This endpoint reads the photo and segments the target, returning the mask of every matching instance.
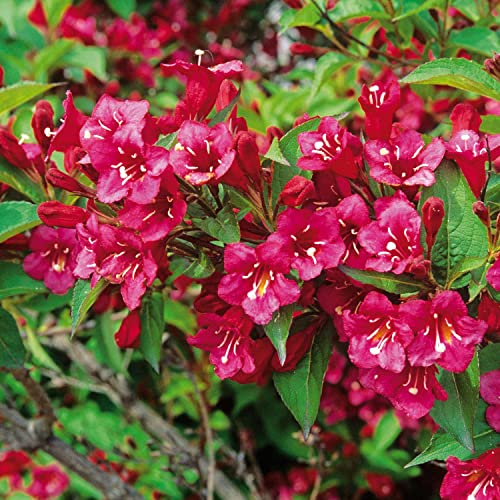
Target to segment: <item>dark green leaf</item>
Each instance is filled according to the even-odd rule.
[[[1,308],[0,309],[0,323],[2,327],[0,330],[0,367],[5,368],[17,368],[22,367],[26,353],[17,325],[15,320],[8,312]]]
[[[40,185],[33,182],[25,173],[25,172],[7,162],[4,158],[0,157],[0,182],[6,184],[33,201],[37,203],[40,203],[46,200],[44,192]]]
[[[96,347],[96,357],[101,363],[110,368],[117,373],[123,372],[123,356],[122,352],[115,342],[114,334],[117,330],[114,325],[109,312],[105,312],[107,313],[96,315],[96,325],[93,331],[92,339],[95,343]]]
[[[193,224],[194,224],[209,235],[218,240],[224,243],[234,243],[240,241],[240,230],[239,225],[231,204],[227,203],[217,214],[217,218],[212,218],[208,217],[204,219],[193,219]]]
[[[494,52],[500,52],[500,41],[498,33],[485,27],[468,27],[458,30],[454,30],[452,31],[448,41],[449,45],[472,52],[483,55],[490,58]]]
[[[320,13],[316,7],[311,3],[310,3],[299,10],[292,10],[292,9],[285,11],[280,20],[280,25],[283,31],[295,27],[301,26],[312,27],[317,24],[321,17]]]
[[[31,203],[22,201],[9,201],[0,203],[0,243],[10,238],[15,235],[41,224],[41,222],[37,214],[37,206]]]
[[[481,375],[487,372],[500,369],[500,343],[491,343],[479,351],[479,366]]]
[[[29,101],[35,97],[60,84],[47,84],[26,81],[0,89],[0,114],[10,111],[24,103]]]
[[[186,334],[194,334],[197,327],[197,321],[192,309],[189,307],[176,300],[171,300],[169,299],[165,301],[164,308],[164,321],[168,324],[175,326]]]
[[[157,373],[159,373],[159,363],[161,355],[161,345],[164,326],[163,297],[161,293],[156,292],[151,295],[146,297],[143,301],[140,314],[141,324],[140,350],[146,360]]]
[[[194,279],[199,279],[206,278],[210,276],[215,272],[215,268],[212,262],[208,256],[200,249],[198,260],[191,263],[181,274]]]
[[[292,315],[294,308],[293,304],[288,306],[283,307],[274,313],[271,322],[264,326],[264,330],[271,341],[277,352],[281,365],[285,364],[286,356],[286,344],[289,334],[292,321]]]
[[[424,189],[421,196],[420,207],[431,195],[443,200],[445,213],[442,224],[437,235],[432,251],[431,258],[434,277],[440,283],[448,287],[454,278],[452,274],[454,267],[467,259],[487,257],[488,249],[487,230],[472,210],[472,205],[476,200],[460,170],[450,162],[443,162],[436,172],[436,183],[432,186]]]
[[[75,333],[77,328],[84,319],[86,315],[101,293],[107,285],[107,283],[104,279],[100,279],[92,289],[90,285],[90,281],[86,280],[78,280],[75,285],[73,291],[71,310],[72,322],[72,337]]]
[[[449,283],[452,284],[450,288],[461,288],[460,284],[461,280],[455,281],[459,278],[464,274],[474,270],[483,266],[486,261],[486,257],[466,257],[457,263],[450,272]]]
[[[339,269],[347,275],[362,283],[372,285],[387,292],[397,294],[405,294],[416,293],[425,288],[425,285],[421,282],[408,275],[404,274],[397,275],[390,273],[381,273],[373,271],[367,271],[355,269],[340,265]]]
[[[53,28],[58,25],[64,13],[71,4],[73,2],[70,0],[42,0],[42,4],[47,20],[49,27]]]
[[[306,439],[315,420],[318,412],[324,377],[332,349],[333,341],[333,329],[331,323],[327,323],[315,336],[310,350],[298,364],[294,370],[281,373],[275,373],[273,379],[277,390],[284,403],[300,425]]]
[[[241,93],[241,89],[239,89],[237,93],[227,106],[215,114],[211,120],[210,119],[209,126],[211,127],[217,124],[225,121],[230,115],[233,109],[237,103],[240,97]]]
[[[447,393],[449,398],[445,401],[436,401],[430,415],[438,424],[449,433],[462,445],[474,453],[474,446],[473,429],[479,394],[479,365],[477,353],[476,353],[467,370],[461,373],[453,373],[443,370],[439,377],[439,381]]]
[[[107,5],[118,15],[124,19],[128,19],[131,14],[135,11],[137,7],[136,0],[106,0]]]
[[[411,73],[402,79],[400,83],[409,84],[423,84],[446,85],[468,91],[500,101],[500,83],[485,71],[482,66],[473,61],[462,58],[438,59],[426,63],[420,66]]]
[[[33,293],[42,293],[47,291],[42,281],[35,280],[28,276],[24,271],[22,265],[10,262],[0,262],[0,299],[20,294]]]

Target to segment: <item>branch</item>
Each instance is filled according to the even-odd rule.
[[[119,375],[115,375],[112,371],[100,365],[91,353],[80,343],[76,341],[70,341],[66,338],[59,336],[50,339],[50,344],[54,347],[65,352],[71,360],[84,368],[92,378],[94,383],[100,383],[107,387],[107,393],[110,398],[117,406],[122,407],[128,416],[138,421],[149,434],[161,442],[163,451],[172,457],[176,458],[179,463],[198,466],[204,475],[208,476],[209,468],[208,460],[197,451],[178,431],[150,407],[135,396],[128,386],[124,377]],[[245,496],[240,491],[220,470],[215,470],[214,477],[214,489],[220,498],[235,500],[245,500]]]
[[[41,419],[26,420],[18,411],[0,404],[0,418],[10,424],[0,423],[0,440],[14,449],[21,449],[27,451],[43,450],[57,460],[67,468],[74,472],[102,492],[107,500],[120,500],[126,498],[132,500],[144,500],[142,496],[133,488],[125,483],[116,475],[103,471],[84,456],[74,450],[70,445],[46,432],[46,422],[41,428],[38,424]]]

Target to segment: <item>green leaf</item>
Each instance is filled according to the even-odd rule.
[[[458,280],[457,284],[455,282],[459,277],[484,265],[486,261],[486,257],[466,257],[457,263],[450,272],[449,284],[451,285],[451,288],[460,288],[460,282],[463,280]]]
[[[208,256],[201,250],[199,250],[199,258],[195,261],[190,264],[181,274],[194,279],[201,279],[206,278],[210,276],[215,272],[215,268],[212,262]]]
[[[61,20],[66,10],[68,9],[72,2],[71,0],[42,0],[43,9],[47,18],[47,21],[50,28],[55,28]]]
[[[110,311],[96,316],[96,325],[93,331],[92,339],[95,343],[96,347],[96,356],[99,362],[110,368],[116,373],[123,373],[123,353],[117,345],[114,339],[114,334],[117,330],[111,318]]]
[[[106,51],[103,47],[89,46],[85,46],[81,44],[75,44],[71,50],[66,55],[60,59],[58,67],[72,67],[85,69],[89,71],[98,79],[102,81],[107,81],[108,77],[106,70]]]
[[[29,101],[35,97],[60,84],[48,84],[25,81],[0,89],[0,114],[5,113]]]
[[[141,326],[140,349],[145,359],[158,374],[159,372],[159,363],[161,355],[161,345],[164,328],[163,297],[161,293],[156,292],[144,298],[140,312]]]
[[[394,412],[392,410],[385,413],[384,414],[376,426],[373,437],[374,447],[377,452],[388,449],[394,442],[401,432],[401,427],[399,421]]]
[[[45,47],[37,53],[34,59],[34,65],[33,72],[36,81],[47,81],[48,77],[48,72],[52,69],[59,67],[60,59],[71,50],[75,44],[75,40],[63,39],[55,40],[52,44]]]
[[[480,127],[480,131],[484,133],[493,135],[500,134],[500,116],[496,115],[483,115],[481,117],[482,121]]]
[[[487,57],[491,57],[493,53],[500,52],[500,38],[497,32],[491,30],[485,27],[469,27],[462,29],[452,31],[448,41],[449,45],[486,56]]]
[[[330,321],[315,336],[310,350],[298,364],[294,370],[281,373],[275,373],[273,378],[275,386],[284,403],[300,425],[306,439],[315,420],[318,412],[324,377],[333,346],[333,329]]]
[[[454,439],[452,435],[441,430],[434,434],[428,447],[414,459],[405,466],[406,468],[422,464],[434,460],[445,460],[450,456],[454,456],[461,460],[467,460],[483,453],[488,450],[496,448],[500,445],[500,434],[490,428],[474,434],[475,454],[471,454],[470,450],[464,447]]]
[[[479,365],[477,353],[476,353],[467,370],[461,373],[454,373],[443,370],[439,377],[439,381],[447,393],[449,398],[445,401],[436,401],[432,410],[431,415],[438,425],[443,428],[448,432],[462,445],[474,453],[473,427],[479,396]]]
[[[500,343],[491,343],[479,351],[479,366],[481,375],[485,373],[491,371],[500,369]]]
[[[41,222],[37,214],[37,206],[31,203],[23,201],[8,201],[0,203],[0,243],[10,238],[15,235],[41,224]]]
[[[0,309],[0,323],[2,327],[0,330],[0,367],[5,368],[17,368],[22,367],[26,353],[17,325],[15,320],[8,312],[1,308]]]
[[[316,25],[321,20],[321,15],[317,8],[311,2],[309,4],[298,10],[286,10],[279,21],[282,32],[293,27],[303,26],[312,27]]]
[[[0,299],[20,294],[35,293],[43,293],[47,291],[42,281],[34,280],[25,273],[21,264],[9,262],[0,262]]]
[[[475,62],[463,58],[449,59],[443,58],[428,62],[420,66],[400,81],[404,84],[422,84],[445,85],[468,91],[500,101],[500,83],[485,71],[482,66]]]
[[[165,301],[164,308],[164,319],[165,323],[172,325],[187,334],[195,334],[197,327],[197,321],[192,309],[184,304],[176,300],[171,300],[169,299]]]
[[[193,224],[194,224],[209,235],[218,240],[224,243],[234,243],[240,241],[240,231],[239,224],[231,204],[227,203],[217,214],[216,218],[212,218],[208,217],[204,219],[193,219]]]
[[[241,94],[241,89],[239,89],[237,93],[227,106],[215,114],[209,123],[209,126],[212,127],[217,124],[223,122],[228,118],[239,99]]]
[[[399,15],[393,18],[392,21],[399,21],[411,16],[415,15],[425,10],[432,8],[438,7],[442,7],[443,3],[443,0],[427,0],[423,1],[415,0],[406,0],[402,2],[403,8],[403,12]]]
[[[339,70],[354,61],[352,59],[340,53],[334,52],[330,52],[320,57],[317,62],[314,74],[314,78],[312,84],[309,96],[309,102],[315,97],[321,86]]]
[[[292,315],[294,308],[293,304],[283,307],[274,313],[271,322],[264,326],[265,333],[271,341],[277,352],[281,365],[284,365],[286,358],[286,344],[289,334],[292,321]]]
[[[160,138],[156,143],[155,145],[159,147],[164,147],[165,149],[169,149],[173,147],[176,141],[177,137],[177,132],[175,132],[168,134],[160,137]]]
[[[92,289],[90,285],[90,281],[86,280],[78,280],[74,286],[71,306],[72,326],[72,330],[71,337],[75,334],[77,328],[84,319],[86,315],[101,293],[107,285],[107,283],[104,279],[100,279]]]
[[[421,282],[408,275],[404,274],[397,275],[390,273],[381,273],[373,271],[367,271],[355,269],[341,265],[337,267],[347,275],[356,280],[362,283],[372,285],[387,292],[397,294],[407,294],[416,293],[425,288],[425,285]]]
[[[488,241],[486,228],[472,210],[472,205],[476,200],[460,170],[453,163],[445,161],[436,171],[436,183],[432,186],[424,189],[421,196],[420,207],[431,195],[443,200],[445,214],[434,245],[432,249],[431,258],[434,277],[440,283],[449,288],[454,278],[453,274],[455,266],[459,266],[468,259],[472,261],[486,257],[488,252]]]
[[[116,14],[125,19],[128,19],[131,14],[137,9],[137,5],[136,0],[105,0],[110,9],[114,11]]]
[[[343,21],[355,18],[368,17],[379,20],[390,19],[390,15],[385,10],[380,2],[369,0],[358,0],[354,1],[350,0],[339,0],[333,9],[328,11],[329,17],[335,21]]]
[[[41,186],[35,183],[27,176],[25,172],[9,163],[2,157],[0,157],[0,182],[6,184],[33,201],[37,203],[40,203],[46,200],[45,194]]]

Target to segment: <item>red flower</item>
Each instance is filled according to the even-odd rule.
[[[422,254],[422,248],[420,244],[420,232],[421,220],[419,214],[401,191],[397,191],[393,196],[380,198],[375,203],[374,207],[377,220],[362,228],[358,235],[359,242],[372,257],[367,260],[366,268],[381,272],[393,271],[396,275],[403,273],[409,264]]]
[[[21,451],[11,450],[13,451],[8,451],[0,455],[0,477],[4,477],[13,475],[21,472],[31,464],[31,459],[25,452]]]
[[[487,334],[500,334],[500,304],[494,300],[489,297],[488,293],[484,293],[481,298],[478,308],[478,318],[486,322],[488,326]]]
[[[77,242],[75,229],[56,229],[45,226],[40,226],[34,229],[30,238],[29,246],[32,253],[26,256],[23,263],[23,267],[26,273],[33,278],[39,280],[43,280],[48,289],[57,294],[64,294],[73,286],[75,279],[73,274],[76,264],[75,255]]]
[[[494,263],[488,270],[486,274],[486,278],[488,282],[496,291],[500,291],[500,259],[497,259]]]
[[[202,329],[194,336],[187,338],[188,343],[206,351],[210,353],[210,362],[214,365],[216,374],[222,379],[234,376],[240,371],[248,375],[255,371],[255,363],[250,349],[253,343],[250,334],[254,324],[240,307],[231,307],[221,316],[211,313],[201,314],[198,321]]]
[[[483,321],[474,319],[468,316],[467,307],[457,291],[443,291],[434,297],[431,301],[415,300],[409,301],[400,306],[400,310],[416,333],[416,337],[408,348],[408,359],[413,366],[432,366],[435,362],[448,371],[457,372],[465,371],[474,354],[474,345],[481,341],[487,329],[487,324]]]
[[[486,411],[486,419],[488,423],[495,431],[500,433],[500,368],[483,374],[480,378],[480,392],[482,399],[490,405]]]
[[[289,265],[282,259],[277,246],[267,242],[253,248],[240,243],[231,244],[226,247],[224,255],[224,264],[225,270],[228,274],[221,279],[218,289],[219,296],[229,304],[242,306],[245,312],[256,324],[267,324],[272,318],[272,314],[282,306],[290,304],[298,300],[300,293],[298,285],[293,281],[284,277],[289,270]]]
[[[298,135],[298,142],[303,156],[298,161],[297,166],[306,170],[331,170],[337,174],[350,178],[356,178],[358,174],[358,163],[360,159],[362,148],[360,140],[352,134],[348,132],[346,128],[340,127],[339,123],[332,117],[326,117],[322,119],[316,132],[303,132]]]
[[[365,114],[365,129],[367,134],[370,139],[388,139],[391,133],[392,122],[394,113],[398,109],[400,102],[400,88],[396,79],[391,79],[388,84],[377,82],[369,87],[363,85],[360,98],[358,100]]]
[[[445,148],[441,139],[434,138],[427,147],[417,131],[409,130],[400,133],[394,138],[387,140],[372,140],[367,142],[364,147],[365,158],[370,167],[370,175],[375,181],[393,186],[429,186],[435,183],[434,170],[440,165],[445,153]]]
[[[448,471],[444,478],[443,482],[440,489],[440,494],[443,500],[496,500],[500,499],[500,470],[498,466],[500,459],[500,449],[488,451],[477,458],[466,462],[462,461],[455,457],[449,457],[446,462]]]
[[[360,369],[360,381],[365,387],[373,390],[378,393],[383,395],[389,399],[395,408],[402,411],[412,418],[421,418],[429,412],[434,404],[435,399],[442,400],[447,400],[447,394],[436,379],[437,370],[435,366],[423,367],[414,367],[407,364],[404,370],[400,373],[395,373],[381,368],[365,369]]]
[[[192,184],[197,185],[205,184],[219,179],[229,170],[235,159],[236,153],[232,147],[233,141],[230,131],[225,123],[220,123],[211,128],[206,125],[192,121],[185,121],[179,130],[177,138],[178,142],[170,155],[170,163],[173,167],[175,173]]]
[[[141,324],[140,314],[138,310],[134,310],[128,314],[121,324],[119,329],[114,336],[117,346],[122,349],[131,348],[138,348],[140,344]]]
[[[398,307],[393,305],[388,298],[377,292],[370,292],[355,313],[346,310],[343,315],[344,331],[350,342],[348,353],[351,360],[356,366],[363,368],[373,368],[379,366],[384,369],[400,373],[405,367],[406,358],[405,349],[413,339],[413,331],[403,319],[404,315],[400,314]]]
[[[69,477],[64,473],[60,467],[54,464],[42,467],[40,466],[34,467],[32,471],[32,482],[26,491],[26,492],[39,500],[47,500],[51,498],[59,498],[69,486]]]
[[[278,244],[283,258],[289,260],[291,267],[297,270],[302,280],[310,280],[316,277],[325,269],[336,267],[345,251],[345,246],[339,234],[339,226],[333,208],[328,208],[315,212],[305,209],[288,208],[279,215],[277,222],[277,231],[270,236],[268,240]]]

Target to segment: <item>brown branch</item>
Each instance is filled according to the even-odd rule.
[[[80,365],[87,371],[94,383],[104,384],[107,388],[107,394],[116,405],[123,408],[126,414],[140,423],[146,432],[158,440],[161,444],[163,452],[174,458],[181,464],[188,464],[192,466],[199,467],[203,474],[207,475],[209,467],[207,459],[199,453],[197,449],[170,424],[150,407],[136,397],[130,389],[124,377],[120,375],[116,375],[110,370],[99,364],[92,354],[80,343],[76,341],[71,342],[66,338],[58,336],[50,339],[50,344],[54,347],[65,352],[72,361]],[[214,477],[214,489],[220,498],[235,500],[245,500],[245,496],[240,491],[220,470],[215,470]]]
[[[49,454],[63,465],[78,475],[103,493],[107,500],[120,500],[126,498],[132,500],[144,500],[144,497],[133,488],[125,483],[116,475],[103,471],[84,456],[74,450],[71,446],[47,432],[46,423],[42,426],[38,425],[41,419],[26,420],[18,411],[0,404],[0,418],[11,425],[0,423],[0,440],[13,449],[21,449],[27,451],[41,450]]]

